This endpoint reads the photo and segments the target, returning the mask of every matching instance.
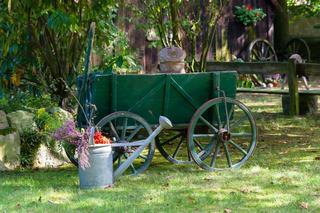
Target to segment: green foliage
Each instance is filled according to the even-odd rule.
[[[64,81],[71,85],[75,83],[75,78],[81,71],[81,67],[86,46],[87,32],[89,24],[93,21],[97,23],[95,42],[97,49],[102,49],[110,44],[118,35],[118,31],[113,22],[116,16],[117,8],[117,1],[111,0],[79,1],[46,1],[33,0],[15,1],[7,0],[0,3],[0,52],[1,56],[0,61],[0,79],[4,80],[4,85],[10,89],[17,86],[26,85],[51,94],[57,96],[61,105],[63,98],[68,97],[68,92],[65,87]]]
[[[306,1],[306,3],[301,2],[299,3],[295,0],[287,0],[288,5],[289,13],[293,19],[305,17],[320,16],[320,0],[310,0]]]
[[[7,135],[12,133],[16,131],[16,129],[14,128],[9,127],[9,128],[4,129],[0,129],[0,135]]]
[[[0,99],[0,110],[3,110],[8,113],[19,110],[33,111],[34,110],[43,107],[47,108],[48,107],[56,106],[57,104],[56,102],[52,100],[50,96],[45,94],[40,96],[36,96],[28,92],[19,91],[18,93],[10,95],[8,93],[4,98]]]
[[[240,22],[246,26],[248,26],[253,25],[262,20],[266,15],[262,9],[260,8],[254,8],[250,5],[243,5],[241,6],[235,6],[235,11],[234,13],[237,18]]]
[[[37,151],[38,151],[42,141],[45,139],[44,135],[39,132],[39,131],[32,129],[24,129],[23,132],[20,137],[21,139],[21,152],[20,150],[21,165],[24,167],[32,167],[34,161],[36,156]]]
[[[187,53],[187,58],[186,58],[188,71],[194,72],[195,71],[205,71],[206,67],[205,66],[208,54],[212,47],[218,24],[218,22],[223,15],[225,7],[229,4],[230,0],[222,1],[205,1],[193,0],[189,1],[175,0],[165,1],[167,0],[140,0],[143,6],[135,10],[140,16],[146,19],[145,30],[155,30],[160,40],[153,43],[153,47],[160,44],[164,47],[173,45],[183,48]],[[201,50],[201,52],[197,54],[197,50]]]
[[[35,115],[35,121],[40,131],[47,134],[51,134],[52,133],[61,126],[63,122],[61,117],[59,117],[58,113],[50,114],[47,112],[45,108],[42,108],[38,109]]]

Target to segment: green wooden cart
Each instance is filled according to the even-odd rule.
[[[154,143],[150,144],[132,164],[131,169],[134,174],[144,171],[150,164],[155,152],[155,144],[162,155],[170,162],[180,164],[194,162],[202,168],[211,171],[219,169],[240,167],[251,155],[256,145],[257,133],[255,121],[248,108],[243,104],[235,99],[236,89],[237,73],[233,71],[224,72],[214,72],[183,74],[147,74],[135,75],[129,74],[125,75],[111,74],[94,74],[89,77],[86,92],[86,102],[95,105],[97,109],[95,122],[100,130],[115,143],[126,143],[145,139],[151,132],[157,123],[160,115],[164,115],[172,121],[174,128],[163,132],[159,135]],[[128,147],[114,148],[114,156],[115,166],[119,166],[134,150]],[[79,125],[83,121],[80,114]]]

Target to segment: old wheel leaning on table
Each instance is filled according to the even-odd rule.
[[[192,158],[198,166],[206,170],[212,171],[230,168],[239,168],[251,156],[256,145],[257,137],[257,130],[255,121],[251,113],[247,107],[239,101],[229,98],[215,98],[203,104],[196,112],[193,116],[189,125],[187,137],[189,150]]]
[[[130,112],[124,111],[118,111],[110,114],[101,119],[97,124],[98,129],[107,137],[111,138],[113,144],[118,143],[129,143],[134,141],[138,141],[145,140],[152,132],[150,125],[140,116],[136,114]],[[154,154],[155,148],[154,141],[147,146],[139,156],[131,163],[130,167],[132,174],[138,174],[146,170],[150,164],[152,160]],[[139,146],[133,147],[123,146],[125,147],[113,147],[114,166],[118,168]]]

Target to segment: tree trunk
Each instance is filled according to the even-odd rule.
[[[289,39],[289,20],[288,15],[287,0],[278,0],[276,5],[275,3],[275,9],[274,30],[274,46],[277,53],[280,53],[284,51],[287,43]]]

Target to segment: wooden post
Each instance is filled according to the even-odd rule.
[[[292,59],[289,60],[288,69],[288,81],[290,100],[290,116],[299,115],[299,102],[298,83],[296,67],[296,64],[294,60]]]

